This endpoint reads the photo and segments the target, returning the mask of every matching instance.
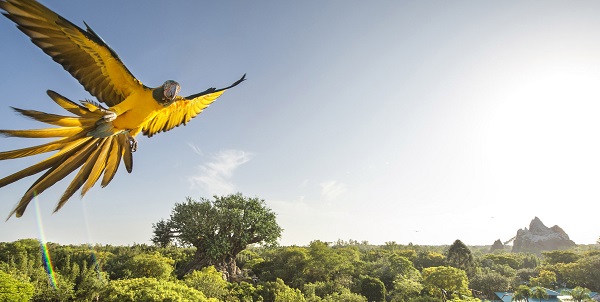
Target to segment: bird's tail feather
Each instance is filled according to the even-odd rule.
[[[0,188],[26,177],[45,171],[29,188],[8,218],[14,214],[18,217],[22,216],[28,204],[34,197],[75,171],[79,170],[59,200],[55,210],[59,210],[75,192],[82,187],[81,196],[85,195],[92,186],[102,177],[101,186],[105,187],[113,178],[122,159],[128,172],[132,172],[132,157],[128,134],[124,132],[115,133],[114,135],[100,138],[91,136],[91,132],[103,123],[104,109],[97,104],[90,102],[85,102],[81,105],[75,103],[53,91],[48,91],[48,95],[60,106],[76,116],[63,116],[36,111],[13,108],[17,112],[38,121],[60,127],[52,128],[25,130],[0,130],[0,134],[13,137],[36,138],[59,138],[57,140],[36,146],[15,150],[0,152],[0,160],[19,158],[54,151],[59,151],[36,164],[0,179]]]

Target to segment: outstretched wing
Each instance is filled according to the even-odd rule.
[[[151,137],[156,133],[168,131],[180,125],[186,125],[189,121],[200,113],[220,96],[224,91],[237,85],[245,80],[245,73],[238,81],[227,87],[220,89],[210,88],[203,92],[185,97],[177,97],[175,102],[161,110],[156,116],[145,124],[142,129],[144,135]]]
[[[121,102],[133,91],[144,87],[141,82],[137,80],[125,66],[114,51],[87,25],[85,31],[41,4],[33,0],[0,0],[0,7],[4,10],[3,14],[18,25],[19,29],[31,38],[32,42],[50,56],[82,84],[84,88],[102,102],[111,107]]]

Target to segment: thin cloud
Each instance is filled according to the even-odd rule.
[[[334,180],[330,181],[328,181],[320,183],[321,189],[321,195],[327,199],[332,200],[336,198],[342,194],[347,191],[347,187],[345,183],[340,183]]]
[[[203,155],[204,155],[202,151],[197,145],[190,143],[188,143],[188,145],[194,152],[195,153],[202,156]]]
[[[201,188],[209,194],[213,195],[223,195],[233,193],[235,192],[235,186],[231,180],[234,172],[237,168],[251,159],[252,154],[241,150],[223,150],[213,156],[210,161],[198,167],[200,171],[198,175],[192,176],[189,179],[193,187],[197,186]]]

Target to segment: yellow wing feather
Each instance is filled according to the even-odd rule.
[[[212,103],[228,89],[234,87],[245,80],[245,73],[240,79],[228,87],[217,90],[213,88],[207,90],[207,91],[186,97],[177,97],[174,103],[164,108],[151,119],[144,124],[141,129],[144,135],[151,137],[157,133],[161,132],[165,132],[181,125],[185,125],[193,118],[199,114]]]
[[[218,92],[204,95],[190,100],[188,99],[180,98],[172,104],[159,112],[155,117],[144,125],[142,129],[144,135],[151,137],[156,133],[168,131],[180,125],[185,125],[192,118],[198,115],[221,95],[225,91],[220,91]]]
[[[58,202],[55,211],[61,208],[76,191],[83,186],[81,193],[83,195],[94,185],[103,173],[102,187],[108,185],[112,179],[122,158],[128,171],[132,171],[132,157],[127,133],[121,132],[108,137],[98,138],[88,135],[90,131],[96,127],[98,120],[102,121],[102,113],[99,107],[91,103],[86,103],[82,106],[77,104],[54,92],[48,92],[49,96],[59,105],[79,117],[67,117],[55,115],[48,119],[44,117],[44,113],[18,109],[14,109],[34,119],[52,124],[63,124],[66,118],[69,124],[81,124],[81,127],[65,127],[29,130],[0,130],[0,134],[18,137],[65,137],[42,145],[15,150],[0,152],[0,160],[24,157],[52,151],[58,152],[38,163],[0,179],[0,188],[26,177],[45,171],[43,175],[38,178],[26,192],[9,216],[15,215],[20,217],[34,196],[41,193],[74,171],[80,169]]]
[[[137,89],[143,89],[142,83],[134,77],[110,47],[86,24],[87,32],[49,9],[33,0],[0,0],[0,8],[6,11],[4,15],[16,23],[18,28],[31,38],[32,42],[50,56],[82,84],[86,90],[96,97],[100,101],[111,107],[121,102],[133,91]]]
[[[84,186],[81,192],[82,198],[92,186],[93,187],[101,175],[103,171],[105,171],[107,159],[111,145],[112,139],[107,139],[105,138],[101,144],[100,151],[95,153],[99,154],[98,155],[94,162],[93,168],[88,176]]]

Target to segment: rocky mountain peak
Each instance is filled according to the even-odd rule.
[[[536,216],[530,223],[529,227],[529,231],[535,233],[543,233],[547,231],[548,229],[540,219]]]
[[[569,239],[569,237],[563,229],[556,225],[550,228],[549,228],[536,216],[529,225],[529,229],[525,228],[517,231],[517,235],[514,240],[512,251],[515,252],[524,252],[541,253],[541,251],[548,251],[560,249],[565,249],[575,245],[575,243]]]

